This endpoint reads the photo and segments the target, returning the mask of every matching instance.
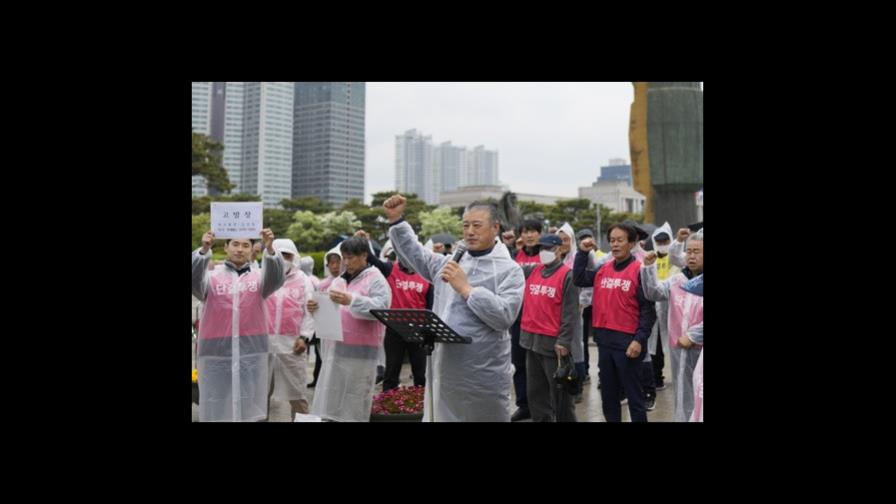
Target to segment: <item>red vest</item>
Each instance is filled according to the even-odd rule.
[[[392,294],[391,309],[426,309],[426,298],[430,284],[417,273],[411,274],[401,271],[397,263],[393,263],[393,268],[387,280],[390,286]]]
[[[635,334],[639,320],[639,306],[637,298],[637,291],[640,281],[640,271],[641,263],[637,260],[633,260],[624,270],[617,272],[614,268],[615,260],[610,260],[598,270],[594,280],[592,325],[596,328],[605,328],[631,334]]]
[[[518,252],[515,258],[515,261],[520,264],[535,263],[540,263],[540,258],[538,254],[531,256],[527,256],[522,248]]]
[[[559,334],[563,299],[563,284],[566,274],[570,269],[567,265],[561,265],[549,278],[543,278],[541,273],[545,265],[539,265],[531,272],[526,281],[524,295],[521,329],[527,332],[556,338]]]

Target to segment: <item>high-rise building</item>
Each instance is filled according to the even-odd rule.
[[[485,150],[484,146],[480,145],[468,152],[468,161],[467,178],[463,182],[462,186],[498,185],[498,155],[497,151],[493,151]]]
[[[433,148],[433,155],[434,171],[440,174],[440,186],[436,192],[437,194],[443,192],[453,191],[461,186],[461,175],[466,174],[468,158],[466,148],[459,146],[453,146],[450,141],[446,141]]]
[[[398,191],[412,192],[429,204],[440,204],[439,195],[444,192],[451,192],[466,186],[493,186],[498,184],[498,162],[497,151],[487,151],[481,144],[470,151],[465,147],[452,145],[450,141],[444,142],[434,147],[431,136],[425,136],[414,129],[406,131],[403,135],[396,135],[396,187]]]
[[[207,135],[211,132],[210,131],[211,118],[212,90],[211,82],[191,82],[191,131]],[[200,197],[208,194],[208,190],[207,183],[204,177],[200,175],[194,175],[192,178],[192,195],[195,197]]]
[[[243,122],[243,108],[245,97],[245,82],[226,82],[223,91],[224,96],[223,133],[223,164],[230,180],[234,185],[233,193],[241,193],[246,192],[243,186],[242,179],[243,135],[244,131]]]
[[[291,198],[292,174],[294,86],[292,82],[246,82],[243,109],[243,126],[242,145],[241,188],[245,193],[261,195],[265,207],[276,207],[282,199]]]
[[[433,148],[431,136],[425,136],[414,129],[406,131],[403,135],[396,135],[396,187],[399,192],[416,193],[419,198],[429,204],[437,204],[439,179],[433,165]]]
[[[293,197],[317,196],[324,202],[339,206],[354,198],[364,200],[365,128],[365,82],[297,82],[294,86],[295,92],[293,142],[293,165],[292,188]]]
[[[627,182],[630,187],[632,184],[632,169],[631,165],[626,163],[625,159],[610,159],[608,166],[601,166],[601,174],[598,179],[599,182],[605,182],[622,180]]]
[[[193,132],[209,135],[210,131],[211,110],[212,98],[211,92],[213,87],[211,82],[191,82],[191,126]]]

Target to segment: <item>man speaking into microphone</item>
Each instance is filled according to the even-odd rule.
[[[521,306],[525,283],[523,272],[503,246],[495,246],[499,230],[497,208],[494,204],[474,202],[467,207],[463,215],[465,250],[461,247],[452,258],[434,253],[420,244],[412,228],[402,217],[407,202],[403,196],[395,194],[383,203],[386,217],[390,221],[389,237],[398,256],[434,286],[433,311],[458,334],[472,338],[472,344],[436,344],[432,359],[432,369],[427,369],[426,379],[432,384],[435,421],[479,421],[510,422],[512,371],[510,359],[510,342],[508,330],[518,315]],[[429,421],[431,414],[428,396],[424,402],[424,422]]]

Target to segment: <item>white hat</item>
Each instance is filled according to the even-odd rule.
[[[290,239],[275,239],[272,244],[273,248],[277,251],[283,253],[288,253],[294,255],[294,261],[299,259],[299,254],[296,246],[294,242]]]

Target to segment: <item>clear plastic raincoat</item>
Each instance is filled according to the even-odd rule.
[[[472,344],[436,344],[432,357],[433,369],[427,369],[427,381],[431,383],[436,421],[509,421],[511,414],[512,369],[511,365],[509,329],[520,312],[525,284],[524,272],[510,256],[506,246],[496,246],[486,255],[475,257],[468,253],[460,259],[460,267],[464,270],[473,289],[466,300],[441,278],[440,273],[451,257],[433,253],[418,242],[417,236],[406,221],[390,227],[389,236],[398,256],[434,287],[434,312],[460,335],[473,338]],[[424,421],[429,421],[431,414],[428,395],[424,410]]]
[[[309,277],[300,269],[298,252],[292,240],[278,238],[273,244],[276,251],[294,254],[294,259],[288,271],[284,285],[266,300],[268,317],[267,324],[271,351],[270,370],[273,380],[274,390],[272,398],[279,401],[306,400],[307,392],[307,351],[300,354],[293,352],[296,339],[300,336],[310,339],[314,332],[314,319],[307,311],[306,302],[311,299],[314,287]]]
[[[198,344],[198,381],[200,394],[199,417],[201,422],[216,421],[256,421],[267,417],[267,397],[269,389],[269,344],[265,316],[266,308],[265,299],[279,289],[285,281],[285,263],[281,254],[269,255],[267,249],[263,251],[264,267],[240,275],[230,263],[223,267],[208,272],[208,263],[212,256],[210,252],[202,256],[198,248],[192,255],[192,293],[204,304]]]
[[[373,309],[388,309],[391,304],[391,291],[386,280],[376,267],[369,266],[347,284],[344,278],[338,276],[329,284],[329,289],[352,294],[352,300],[348,306],[339,305],[344,341],[321,340],[323,362],[310,412],[327,420],[369,422],[373,397],[379,349],[383,346],[384,327],[369,311]]]

